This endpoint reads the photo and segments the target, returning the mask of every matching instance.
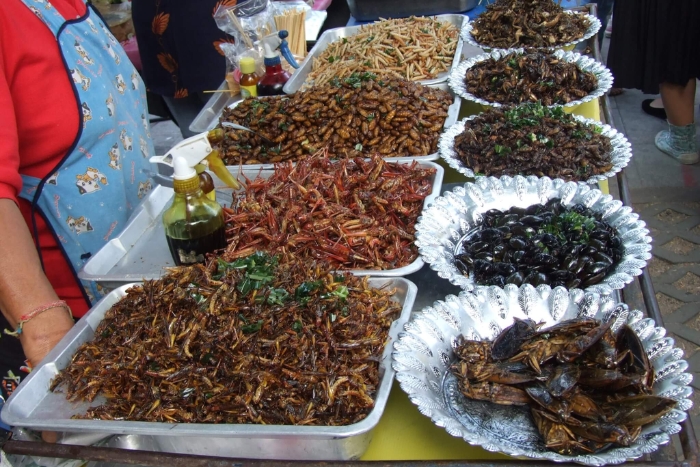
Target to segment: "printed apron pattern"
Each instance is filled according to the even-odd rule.
[[[57,40],[78,101],[82,124],[72,148],[49,176],[42,180],[22,175],[24,186],[20,196],[33,203],[34,209],[40,211],[46,220],[75,271],[79,270],[88,259],[123,228],[133,210],[152,188],[152,183],[145,170],[150,168],[149,159],[154,153],[150,135],[144,83],[118,42],[89,4],[83,17],[65,20],[47,0],[23,0],[24,4],[52,31]],[[95,283],[82,282],[87,297],[92,303],[102,295]]]

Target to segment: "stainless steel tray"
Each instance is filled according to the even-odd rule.
[[[391,352],[394,342],[411,314],[417,291],[415,284],[403,278],[369,278],[369,284],[374,287],[390,284],[397,289],[395,298],[403,307],[399,317],[392,325],[380,363],[380,383],[375,399],[375,407],[365,419],[352,425],[340,427],[227,424],[200,424],[90,420],[70,419],[72,415],[84,413],[87,408],[103,402],[99,397],[91,404],[66,402],[65,394],[49,392],[48,388],[51,381],[70,361],[79,346],[93,337],[95,330],[109,308],[125,295],[127,289],[138,284],[127,284],[113,291],[96,304],[69,332],[47,356],[41,365],[33,370],[6,402],[0,416],[8,425],[32,429],[57,431],[67,442],[75,442],[79,437],[75,433],[102,433],[106,437],[113,435],[130,435],[131,442],[125,448],[148,449],[169,452],[227,457],[302,460],[326,460],[357,459],[363,454],[370,442],[373,429],[377,424],[385,408],[392,384],[394,373],[391,363]],[[99,437],[81,436],[89,444],[97,442]]]
[[[292,94],[301,88],[312,68],[313,64],[313,59],[318,57],[328,46],[331,43],[339,39],[349,37],[361,31],[362,25],[337,28],[325,31],[318,40],[312,49],[304,62],[294,73],[284,86],[283,91],[288,94]],[[460,32],[460,35],[453,60],[452,65],[448,71],[440,73],[437,78],[428,80],[420,80],[419,82],[425,85],[437,84],[445,81],[450,71],[459,63],[462,54],[463,42],[461,31],[463,25],[470,20],[467,16],[460,14],[444,14],[435,16],[437,20],[454,24]]]
[[[119,235],[111,240],[87,261],[78,274],[80,279],[96,282],[107,289],[113,289],[128,283],[157,279],[164,273],[163,268],[174,265],[165,237],[162,221],[162,214],[169,205],[173,196],[173,190],[159,185],[155,187],[142,204],[137,208],[130,221]],[[352,270],[357,275],[368,275],[380,277],[393,277],[404,276],[420,269],[423,265],[423,261],[420,257],[408,265],[400,268],[388,270]],[[424,201],[423,209],[440,195],[444,171],[440,165],[429,161],[420,161],[419,166],[423,168],[434,168],[436,172],[431,181],[433,189],[430,195]],[[251,168],[245,166],[240,170],[236,167],[228,167],[231,173],[253,179],[259,175],[266,179],[274,173],[272,169]],[[231,205],[231,191],[212,173],[217,189],[217,200],[223,205]],[[413,158],[393,158],[392,162],[406,164],[413,163]]]
[[[190,126],[190,130],[199,133],[211,130],[217,126],[224,109],[234,107],[243,100],[239,96],[230,97],[228,93],[216,93],[207,104],[200,112]],[[449,92],[453,98],[453,103],[449,107],[447,113],[448,113],[442,129],[446,130],[456,123],[458,119],[462,98],[452,90],[446,81],[443,82],[431,85],[431,87]],[[422,161],[434,161],[439,159],[439,152],[428,155],[409,157],[412,159]],[[272,168],[273,164],[253,164],[244,166],[248,168]],[[387,160],[396,160],[396,157],[386,157]],[[219,89],[225,89],[226,83],[225,81]]]

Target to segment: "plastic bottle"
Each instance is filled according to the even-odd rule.
[[[255,97],[258,95],[257,90],[257,86],[259,79],[255,73],[256,66],[255,61],[252,57],[242,57],[239,64],[242,75],[240,79],[240,88],[243,99],[250,97]]]
[[[282,68],[280,56],[276,49],[280,49],[286,59],[294,68],[298,68],[299,66],[292,56],[285,39],[289,35],[285,29],[277,33],[266,36],[263,39],[265,73],[258,83],[257,88],[257,92],[258,96],[267,96],[280,95],[284,94],[283,89],[284,84],[290,79],[291,74],[286,71]]]
[[[172,204],[163,215],[163,219],[167,241],[174,260],[177,265],[184,265],[203,262],[206,254],[225,247],[225,225],[222,208],[217,202],[209,199],[200,188],[200,180],[195,170],[190,166],[184,157],[178,156],[173,161],[174,173],[173,177],[175,196]]]

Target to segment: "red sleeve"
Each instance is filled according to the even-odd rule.
[[[18,136],[14,107],[7,79],[3,47],[0,47],[0,168],[0,198],[5,199],[9,198],[17,202],[17,193],[21,190],[22,182],[19,172],[19,155]]]

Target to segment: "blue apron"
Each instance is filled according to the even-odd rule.
[[[75,272],[94,254],[123,228],[133,210],[152,188],[152,183],[145,170],[150,168],[149,158],[155,154],[150,137],[145,85],[120,45],[97,14],[88,6],[84,16],[66,21],[47,0],[21,0],[52,31],[58,42],[67,72],[70,76],[81,120],[78,133],[71,148],[50,174],[43,179],[22,175],[24,185],[20,196],[32,203],[32,216],[41,215],[52,230],[59,246]],[[82,281],[85,297],[91,304],[101,295],[95,283]]]

